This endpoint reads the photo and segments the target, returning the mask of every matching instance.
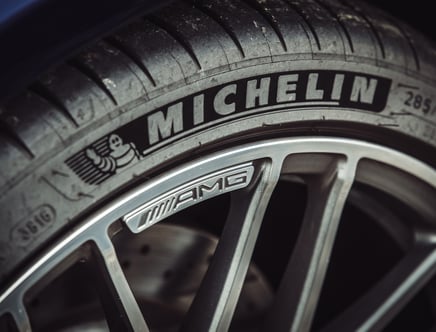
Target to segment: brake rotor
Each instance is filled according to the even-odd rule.
[[[177,330],[181,322],[182,317],[186,314],[212,259],[218,240],[215,236],[205,232],[181,226],[165,224],[158,224],[146,231],[136,235],[126,232],[122,232],[113,239],[118,251],[118,256],[132,290],[145,316],[155,331],[172,331]],[[239,330],[250,330],[250,326],[261,316],[271,303],[274,293],[262,273],[252,263],[249,268],[235,314],[234,326]],[[93,305],[82,305],[82,310],[78,308],[68,308],[78,316],[69,318],[67,324],[61,327],[58,331],[68,332],[79,331],[109,331],[108,327],[101,311],[91,309]],[[84,315],[91,317],[83,323]],[[95,311],[91,315],[88,311]],[[81,320],[81,324],[75,324]]]

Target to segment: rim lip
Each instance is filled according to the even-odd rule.
[[[98,241],[92,234],[97,234],[109,238],[108,229],[116,220],[120,220],[125,216],[153,199],[177,186],[173,183],[175,177],[179,182],[179,186],[189,181],[219,170],[257,160],[271,158],[272,154],[283,165],[284,160],[289,156],[299,154],[329,154],[341,155],[359,160],[366,159],[373,160],[388,165],[413,176],[419,180],[436,189],[436,170],[423,162],[407,154],[383,146],[354,139],[325,137],[305,137],[303,138],[286,138],[265,140],[233,147],[207,155],[196,160],[177,166],[161,175],[137,186],[129,192],[114,200],[87,218],[66,235],[45,250],[43,254],[37,258],[31,266],[27,269],[0,294],[0,316],[19,310],[23,306],[17,307],[17,303],[21,304],[26,292],[40,280],[66,257],[88,241]],[[158,186],[160,193],[150,197],[149,192]],[[435,235],[428,240],[436,242]],[[287,145],[293,149],[286,149]],[[398,161],[407,161],[402,164]],[[179,179],[182,175],[185,180]]]

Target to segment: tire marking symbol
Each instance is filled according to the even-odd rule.
[[[98,185],[111,176],[117,173],[122,169],[141,159],[141,155],[133,142],[125,142],[121,136],[115,133],[113,133],[97,141],[86,149],[66,160],[68,167],[74,171],[85,183],[93,185]]]

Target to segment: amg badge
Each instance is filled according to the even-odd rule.
[[[170,191],[160,195],[125,216],[124,221],[133,233],[138,233],[161,220],[166,218],[175,213],[202,201],[228,192],[247,187],[253,178],[254,168],[251,164],[243,164],[218,171],[179,186]]]

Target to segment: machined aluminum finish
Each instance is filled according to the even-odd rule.
[[[272,193],[280,177],[289,174],[295,174],[304,178],[308,188],[308,202],[302,228],[272,308],[267,319],[267,330],[282,331],[309,331],[320,294],[343,208],[353,183],[357,181],[385,191],[417,210],[427,222],[426,232],[417,226],[415,243],[398,266],[360,300],[332,323],[328,330],[360,329],[369,330],[382,328],[436,272],[436,256],[434,236],[436,213],[434,205],[436,186],[436,171],[427,165],[405,154],[376,145],[354,140],[330,138],[298,138],[266,141],[245,145],[216,153],[173,169],[141,185],[94,214],[47,251],[0,295],[0,315],[10,313],[21,331],[32,331],[23,300],[27,291],[86,243],[90,243],[102,258],[101,273],[106,275],[109,306],[120,315],[108,325],[138,331],[147,331],[147,313],[142,314],[123,272],[110,236],[109,227],[119,219],[134,233],[141,232],[172,214],[202,201],[226,192],[232,192],[230,212],[213,259],[182,327],[185,331],[224,331],[229,327],[251,258],[263,217]]]

